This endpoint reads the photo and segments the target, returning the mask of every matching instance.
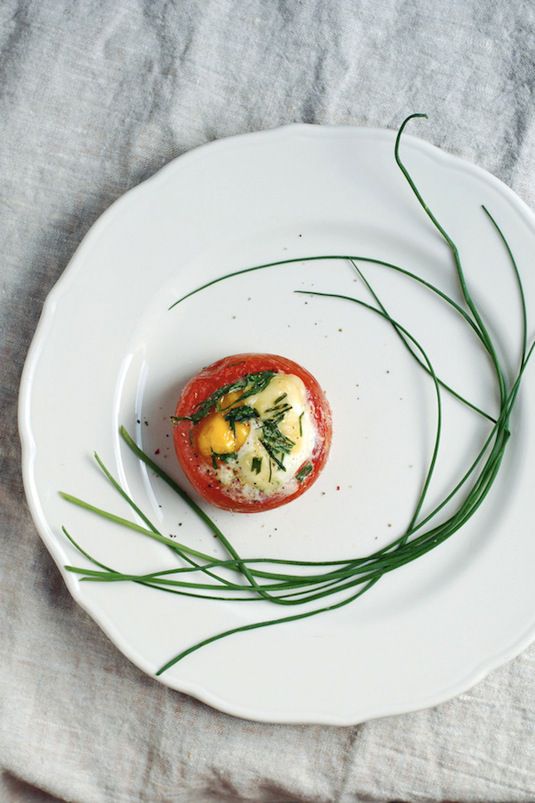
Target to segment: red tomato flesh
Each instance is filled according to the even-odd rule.
[[[293,361],[278,355],[253,353],[228,356],[203,369],[187,383],[182,392],[176,408],[176,417],[192,415],[196,408],[221,387],[234,383],[245,375],[265,371],[294,375],[301,379],[307,391],[307,401],[316,432],[315,446],[312,454],[303,464],[310,463],[312,467],[310,473],[297,483],[297,489],[289,493],[261,494],[260,498],[249,499],[241,495],[234,485],[222,485],[213,469],[210,457],[202,455],[198,447],[196,434],[202,422],[181,421],[174,424],[173,431],[175,449],[180,464],[187,478],[198,493],[208,502],[221,508],[236,512],[250,513],[266,511],[288,503],[301,495],[315,482],[327,459],[332,436],[331,412],[324,393],[315,378],[305,369]]]

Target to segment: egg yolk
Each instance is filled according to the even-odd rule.
[[[224,416],[228,410],[234,406],[234,402],[241,397],[239,391],[228,394],[221,399],[221,406],[224,412],[216,412],[206,417],[200,426],[197,436],[197,446],[201,456],[208,457],[213,453],[226,454],[237,452],[247,439],[250,428],[249,424],[245,422],[235,422],[234,430]]]

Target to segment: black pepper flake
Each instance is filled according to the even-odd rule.
[[[161,449],[157,448],[154,453],[155,455],[159,455],[160,454],[160,450]]]
[[[136,419],[137,424],[140,424],[141,422],[141,420],[140,419]]]

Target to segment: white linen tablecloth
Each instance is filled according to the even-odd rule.
[[[68,594],[29,517],[22,491],[16,409],[20,371],[45,298],[88,228],[113,200],[183,151],[213,139],[297,121],[396,127],[409,112],[426,111],[431,118],[421,135],[493,172],[535,207],[535,4],[531,1],[445,0],[112,0],[4,0],[0,5],[0,230],[1,254],[0,337],[1,570],[0,587],[0,801],[72,800],[87,803],[118,801],[336,801],[535,800],[535,647],[493,674],[470,692],[436,708],[347,728],[255,724],[223,715],[146,677],[123,657]]]

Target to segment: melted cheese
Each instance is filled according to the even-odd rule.
[[[298,376],[287,374],[275,374],[265,389],[258,394],[248,397],[245,402],[259,412],[259,419],[254,419],[246,425],[248,432],[242,443],[237,449],[237,460],[218,466],[217,473],[219,481],[226,486],[239,483],[241,493],[248,498],[252,499],[276,493],[292,493],[298,485],[294,475],[304,463],[312,457],[316,443],[317,435],[305,385]],[[291,450],[283,456],[277,454],[284,468],[279,467],[275,461],[271,459],[262,442],[263,434],[262,423],[275,414],[273,408],[282,395],[284,400],[278,402],[279,410],[282,405],[289,406],[283,418],[278,424],[279,431],[293,442]],[[222,454],[223,449],[216,449]]]

